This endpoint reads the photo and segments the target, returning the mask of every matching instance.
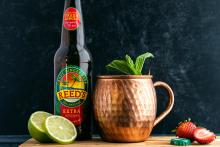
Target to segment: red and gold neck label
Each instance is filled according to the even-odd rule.
[[[78,28],[80,24],[80,15],[79,11],[75,8],[74,7],[70,7],[66,9],[64,13],[63,20],[63,27],[68,30],[74,30]]]

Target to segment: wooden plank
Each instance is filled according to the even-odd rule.
[[[55,144],[42,144],[33,139],[30,139],[25,142],[18,147],[65,147],[63,146],[68,147],[173,147],[173,146],[169,144],[171,138],[174,138],[174,136],[157,136],[155,137],[150,137],[147,141],[138,143],[113,143],[105,142],[100,139],[95,139],[87,141],[76,141],[75,143],[66,145]],[[208,145],[205,146],[207,147],[220,147],[220,141],[219,137],[218,137],[215,142],[212,143]],[[197,145],[191,145],[187,147],[204,147],[204,145],[200,145],[195,143],[193,143]]]

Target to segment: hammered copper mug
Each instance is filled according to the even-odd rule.
[[[171,110],[173,106],[174,102],[174,95],[172,90],[169,85],[163,82],[158,81],[153,84],[152,80],[152,76],[148,75],[122,75],[118,76],[114,75],[115,76],[98,76],[94,96],[94,113],[95,119],[100,129],[100,133],[103,140],[111,142],[139,142],[147,140],[154,126],[158,124]],[[169,102],[165,111],[156,118],[157,104],[157,100],[156,96],[155,87],[159,87],[159,86],[164,87],[168,91],[169,97]]]

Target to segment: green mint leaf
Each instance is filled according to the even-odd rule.
[[[132,75],[142,75],[142,69],[146,59],[149,59],[155,57],[150,53],[147,53],[143,54],[137,57],[137,58],[134,65],[134,62],[129,55],[127,55],[125,56],[125,60],[114,60],[109,64],[105,67],[109,70],[112,70],[119,71],[125,74]]]
[[[141,55],[137,57],[136,61],[135,62],[135,68],[137,72],[142,73],[142,69],[145,61],[147,59],[154,58],[153,54],[147,52],[147,53]]]
[[[112,70],[119,71],[126,74],[132,74],[132,71],[126,61],[122,60],[115,60],[113,61],[105,67],[109,70]]]
[[[125,56],[126,60],[130,67],[134,67],[135,66],[133,61],[129,55],[127,55]]]
[[[142,74],[135,69],[135,65],[133,61],[129,55],[126,55],[125,58],[130,69],[134,75],[140,75]]]

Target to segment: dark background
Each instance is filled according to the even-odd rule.
[[[174,91],[175,95],[175,105],[172,111],[154,130],[153,134],[169,134],[179,121],[190,117],[200,125],[207,127],[217,133],[220,133],[220,108],[220,17],[220,0],[185,0],[181,1],[173,0],[82,0],[83,7],[86,38],[87,46],[92,53],[94,60],[94,76],[108,73],[105,69],[105,65],[115,58],[124,57],[126,53],[134,57],[148,51],[154,54],[155,58],[148,67],[151,66],[151,71],[154,76],[154,81],[161,80],[170,84]],[[38,110],[53,112],[53,57],[60,43],[60,34],[64,0],[0,0],[0,7],[0,98],[0,135],[21,135],[28,134],[27,129],[27,121],[31,113]],[[166,91],[158,89],[158,112],[164,111],[167,101]]]

